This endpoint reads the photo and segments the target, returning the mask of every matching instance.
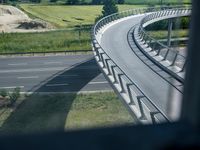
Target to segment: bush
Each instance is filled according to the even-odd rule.
[[[49,0],[49,2],[53,3],[57,2],[57,0]]]
[[[12,93],[9,93],[9,98],[11,107],[19,98],[20,96],[20,88],[18,87],[14,89]]]
[[[104,0],[103,3],[104,4],[103,7],[102,13],[104,17],[111,14],[116,13],[118,12],[118,8],[115,1],[113,0]]]
[[[95,23],[99,21],[99,20],[103,18],[103,15],[100,15],[95,18]]]
[[[8,97],[8,92],[4,89],[0,91],[0,94],[4,99],[7,95]]]
[[[173,22],[173,30],[178,29],[187,29],[189,28],[190,18],[188,17],[183,17],[179,18],[173,19],[172,24]],[[157,30],[167,30],[168,28],[168,20],[163,20],[156,22],[147,26],[146,29],[147,30],[151,31],[152,29],[152,31]]]

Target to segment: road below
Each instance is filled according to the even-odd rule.
[[[101,73],[92,55],[88,54],[86,55],[77,55],[55,56],[45,56],[23,57],[14,57],[0,58],[0,89],[6,89],[10,91],[16,87],[20,87],[22,92],[77,92],[100,91],[111,90],[109,84]]]

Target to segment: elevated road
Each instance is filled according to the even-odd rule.
[[[138,58],[133,52],[127,40],[127,36],[129,31],[132,27],[133,26],[139,23],[141,21],[140,20],[145,16],[141,15],[139,16],[135,16],[125,20],[112,25],[103,32],[103,35],[100,41],[101,41],[101,45],[102,47],[107,53],[119,66],[125,73],[126,71],[126,75],[130,77],[142,90],[156,105],[159,109],[163,111],[163,113],[168,115],[169,109],[169,94],[172,90],[176,96],[176,100],[180,98],[182,93],[151,69]],[[168,74],[163,72],[166,76],[170,77]],[[179,82],[176,83],[179,84]],[[159,68],[158,69],[161,71]]]
[[[168,66],[168,60],[164,59],[166,63],[162,67],[162,58],[159,60],[153,60],[147,55],[142,51],[151,51],[150,45],[151,39],[146,35],[139,35],[138,26],[142,21],[146,25],[154,22],[164,19],[174,18],[184,16],[188,16],[190,13],[190,9],[184,8],[162,8],[160,11],[159,8],[153,8],[152,10],[146,9],[131,10],[108,16],[99,21],[94,27],[93,44],[95,57],[102,71],[115,90],[124,101],[128,109],[133,112],[133,116],[137,118],[140,122],[147,123],[153,123],[165,121],[173,121],[178,119],[180,114],[180,109],[183,86],[183,82],[176,78],[177,71],[168,71],[168,67],[174,69],[178,68],[175,65]],[[166,54],[168,57],[168,51],[175,51],[168,48]],[[134,26],[137,29],[135,35]],[[136,34],[137,40],[133,39]],[[156,53],[150,57],[153,58]],[[148,41],[144,38],[148,37]],[[176,57],[175,55],[174,61],[176,61]],[[138,43],[143,45],[141,47]]]

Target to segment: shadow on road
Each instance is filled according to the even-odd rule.
[[[52,130],[64,130],[65,122],[66,124],[66,119],[71,108],[73,102],[76,97],[76,92],[79,91],[93,79],[100,74],[98,67],[96,67],[96,63],[94,59],[92,59],[75,66],[70,69],[66,70],[61,73],[60,72],[55,75],[49,79],[41,86],[31,95],[26,98],[18,107],[7,119],[2,126],[0,130],[6,134],[12,134],[16,133],[16,134],[33,132],[38,131],[38,132]],[[38,92],[64,92],[66,91],[70,91],[75,93],[67,94],[38,94]],[[63,86],[57,86],[57,84],[63,84]]]

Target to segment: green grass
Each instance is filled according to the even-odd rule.
[[[162,0],[125,0],[125,3],[130,4],[160,4],[160,1]],[[177,0],[163,0],[163,4],[164,3],[176,4],[181,2],[184,3],[191,3],[191,0],[181,0],[183,1]],[[60,4],[58,3],[64,3],[67,1],[65,0],[60,0],[56,3]],[[49,0],[42,0],[42,3],[49,3]],[[85,2],[89,3],[92,1],[90,0],[85,0]]]
[[[103,127],[116,125],[120,125],[128,123],[132,123],[133,121],[132,117],[129,115],[125,108],[120,101],[116,96],[114,93],[101,93],[97,94],[81,95],[76,99],[75,99],[70,111],[68,117],[66,121],[66,126],[65,124],[66,129],[82,128],[97,127]]]
[[[90,25],[94,24],[95,18],[101,14],[102,6],[92,6],[88,5],[82,6],[84,5],[78,6],[73,6],[53,5],[41,5],[25,4],[21,4],[20,7],[26,12],[31,15],[51,23],[57,27],[62,28],[72,28],[81,25]],[[119,11],[121,11],[134,8],[145,7],[144,5],[120,5],[119,7]]]
[[[149,35],[154,38],[157,39],[166,39],[168,34],[168,32],[163,30],[159,30],[161,31],[148,31]],[[173,30],[172,32],[172,36],[171,34],[172,38],[180,37],[178,38],[184,37],[188,37],[188,30],[184,29],[180,30]]]
[[[90,35],[89,31],[85,30],[81,30],[80,41],[79,38],[79,32],[76,30],[71,30],[73,31],[67,30],[62,30],[60,31],[55,31],[36,33],[8,33],[0,34],[0,53],[5,53],[26,52],[39,52],[52,51],[73,50],[89,50],[91,49],[90,44]]]
[[[29,52],[44,52],[55,51],[76,50],[91,50],[90,42],[91,42],[89,30],[82,30],[80,38],[79,40],[79,32],[73,29],[73,30],[52,31],[40,33],[8,33],[0,34],[0,53],[6,53]],[[76,27],[80,25],[92,25],[96,17],[101,14],[102,6],[69,6],[49,5],[45,5],[21,4],[20,7],[33,17],[39,18],[51,23],[57,27],[63,29]],[[121,5],[119,7],[120,11],[126,10],[128,9],[142,7],[141,5]]]
[[[125,0],[126,3],[135,4],[146,4],[144,3],[148,4],[152,4],[157,3],[155,4],[160,4],[161,0]],[[182,1],[178,0],[162,0],[164,4],[165,3],[171,3],[169,4],[176,3],[182,3],[180,2],[185,3],[189,3],[192,1],[190,0],[180,0]]]
[[[1,113],[0,118],[1,123],[0,126],[0,134],[16,134],[36,132],[41,132],[57,130],[67,130],[84,128],[103,127],[119,125],[124,124],[129,124],[134,122],[132,118],[127,111],[120,101],[119,101],[114,93],[94,93],[92,94],[82,94],[78,95],[74,94],[59,94],[43,95],[39,95],[35,94],[24,99],[22,103],[18,106],[16,110],[9,110],[5,113]]]

